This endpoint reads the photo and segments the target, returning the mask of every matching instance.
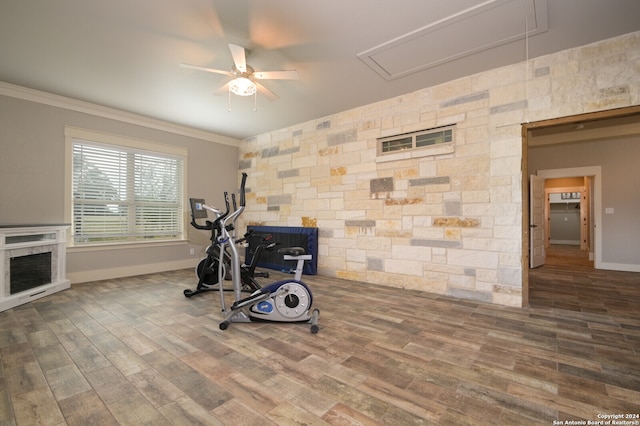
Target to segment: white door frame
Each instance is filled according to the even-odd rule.
[[[595,269],[601,269],[602,263],[602,220],[601,216],[602,212],[602,173],[601,166],[589,166],[583,167],[557,169],[539,170],[536,174],[546,179],[574,177],[581,176],[593,176],[593,208],[594,212],[592,225],[594,228],[594,244],[592,248],[594,252],[594,265]]]

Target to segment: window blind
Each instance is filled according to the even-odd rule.
[[[183,230],[183,189],[184,159],[159,153],[153,153],[117,146],[108,146],[80,140],[73,140],[73,174],[72,178],[73,196],[73,221],[74,241],[79,244],[154,240],[181,239]]]

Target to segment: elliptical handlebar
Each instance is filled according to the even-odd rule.
[[[230,209],[229,196],[227,191],[225,191],[224,194],[224,199],[226,207],[227,212],[225,215],[229,213],[230,211]],[[234,194],[231,195],[234,196]],[[234,209],[235,211],[235,208]]]
[[[240,205],[241,207],[245,207],[245,186],[247,177],[247,173],[243,172],[240,190]]]
[[[241,281],[239,256],[235,241],[229,230],[233,225],[236,220],[242,213],[245,207],[245,187],[247,176],[243,171],[240,189],[240,206],[224,218],[221,223],[221,231],[224,244],[228,244],[231,260],[231,272],[233,283],[235,298],[237,300],[241,299]],[[223,311],[225,310],[224,305],[224,298],[223,301]]]
[[[245,188],[247,177],[247,173],[242,172],[242,177],[240,189],[240,203],[239,207],[232,212],[223,219],[223,227],[225,227],[232,223],[240,216],[243,211],[245,207]]]
[[[196,222],[195,219],[192,218],[191,225],[195,228],[201,230],[211,230],[213,226],[212,222],[207,220],[206,223],[206,225],[201,225]]]

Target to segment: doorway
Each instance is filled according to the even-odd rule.
[[[544,228],[544,247],[547,251],[553,243],[564,245],[578,245],[580,249],[589,253],[588,258],[594,261],[594,267],[599,268],[601,261],[601,222],[600,207],[602,203],[602,192],[601,177],[602,171],[600,166],[542,170],[537,171],[537,178],[544,181],[544,195],[545,210],[543,223],[535,224]],[[552,205],[557,197],[560,206],[558,219],[562,221],[566,218],[567,222],[575,217],[576,225],[579,227],[577,241],[570,240],[565,237],[558,237],[554,240],[551,233],[554,217]],[[554,186],[547,183],[564,184],[577,181],[584,182],[581,186]],[[561,207],[570,207],[575,211],[563,212]],[[537,262],[537,266],[542,266],[545,262],[544,258]],[[576,216],[575,206],[579,207]]]
[[[523,124],[522,129],[523,153],[522,172],[522,208],[522,252],[522,306],[529,306],[529,279],[531,255],[530,248],[537,224],[533,223],[529,195],[531,173],[541,175],[546,179],[582,176],[593,176],[592,186],[589,190],[593,197],[589,211],[591,222],[589,228],[591,233],[588,237],[589,252],[597,270],[600,266],[602,257],[602,229],[600,217],[602,210],[602,191],[601,168],[595,166],[570,168],[570,159],[563,163],[563,158],[552,158],[550,162],[555,168],[547,170],[529,170],[529,151],[536,143],[541,145],[554,144],[577,144],[588,141],[627,134],[638,134],[637,126],[628,123],[637,123],[640,115],[640,106],[604,111]],[[564,165],[569,168],[560,168]]]
[[[545,180],[545,223],[547,239],[544,246],[548,249],[550,245],[573,245],[578,246],[580,250],[587,252],[590,260],[593,260],[593,219],[594,215],[593,202],[593,176],[578,176],[567,178],[551,179]]]
[[[559,245],[574,245],[587,253],[590,260],[594,259],[592,248],[594,247],[594,216],[593,203],[594,197],[593,188],[594,176],[584,176],[553,178],[546,178],[547,174],[569,175],[573,173],[573,169],[563,169],[551,171],[538,171],[538,175],[530,175],[530,226],[530,244],[529,248],[530,258],[529,268],[536,268],[546,264],[546,255],[552,244]]]

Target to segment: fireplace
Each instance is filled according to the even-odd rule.
[[[0,312],[70,287],[70,283],[65,277],[66,254],[65,250],[67,225],[6,225],[0,227]]]
[[[14,294],[51,283],[52,273],[52,251],[46,251],[46,252],[13,257],[10,258],[10,294]]]

